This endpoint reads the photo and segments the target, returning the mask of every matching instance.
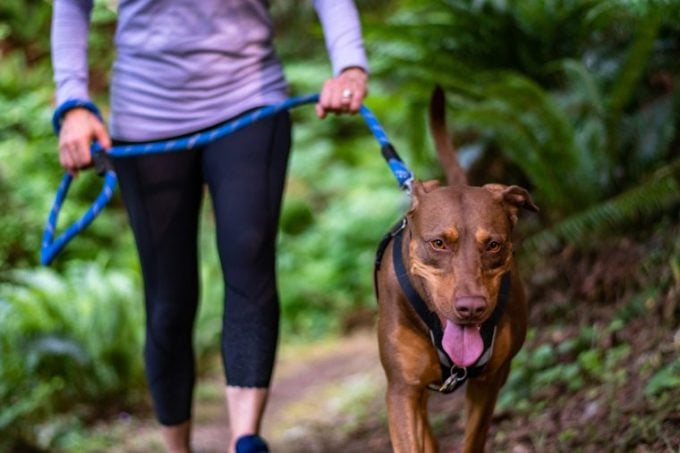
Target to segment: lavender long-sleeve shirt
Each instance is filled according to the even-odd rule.
[[[266,0],[119,0],[118,20],[115,41],[117,51],[111,83],[111,111],[109,128],[112,138],[128,141],[149,141],[188,133],[213,125],[252,108],[281,101],[287,97],[287,83],[272,43],[273,31]],[[92,0],[54,0],[52,27],[52,60],[59,104],[68,99],[89,99],[88,88],[87,38]],[[314,5],[321,22],[334,74],[348,67],[367,67],[358,16],[353,0],[314,0]]]

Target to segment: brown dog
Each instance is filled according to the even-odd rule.
[[[527,307],[523,289],[513,257],[511,235],[520,207],[538,211],[527,191],[521,187],[490,184],[480,187],[468,186],[464,172],[458,164],[445,123],[445,102],[443,92],[438,87],[433,94],[430,109],[430,123],[438,154],[447,174],[448,186],[441,188],[436,181],[414,182],[412,188],[412,203],[401,225],[387,236],[380,248],[376,271],[376,288],[379,306],[378,336],[381,360],[388,382],[386,395],[390,436],[394,452],[437,452],[437,443],[429,427],[427,412],[427,388],[449,393],[467,381],[466,400],[467,417],[463,452],[483,451],[497,396],[509,373],[511,360],[521,347],[525,338],[527,319]]]

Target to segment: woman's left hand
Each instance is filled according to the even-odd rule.
[[[325,82],[321,91],[319,101],[316,105],[316,113],[319,118],[325,118],[329,112],[340,114],[347,113],[357,113],[367,93],[367,85],[368,75],[362,68],[354,67],[343,70],[337,77],[330,79]]]

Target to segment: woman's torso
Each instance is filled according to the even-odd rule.
[[[272,43],[273,30],[266,0],[120,0],[118,22],[115,40],[117,52],[111,85],[111,135],[116,139],[130,141],[154,140],[195,131],[227,119],[254,107],[281,101],[286,97],[287,85]]]

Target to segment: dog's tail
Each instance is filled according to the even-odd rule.
[[[465,173],[458,161],[456,156],[456,152],[446,126],[446,113],[445,96],[443,90],[438,84],[433,91],[430,103],[430,129],[436,148],[439,160],[445,171],[448,185],[463,185],[467,184],[467,178]]]

